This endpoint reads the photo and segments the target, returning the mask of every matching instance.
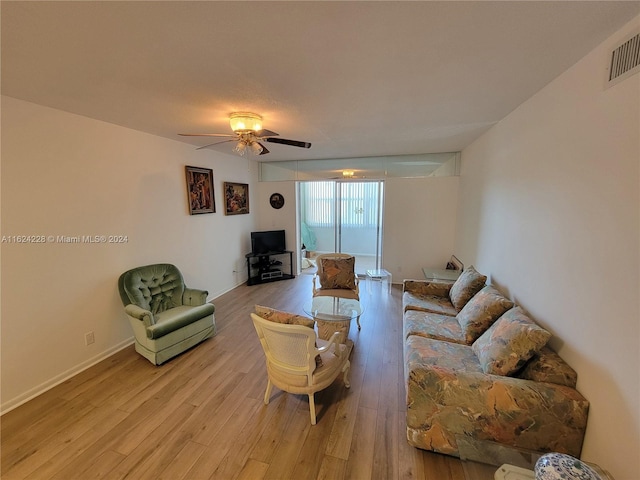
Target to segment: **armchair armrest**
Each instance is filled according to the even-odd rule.
[[[213,316],[214,308],[213,304],[207,303],[200,306],[183,306],[167,310],[157,315],[156,323],[146,328],[146,334],[148,339],[157,339],[194,323],[208,316]]]
[[[134,304],[130,304],[125,307],[125,312],[131,317],[139,320],[143,322],[145,327],[151,326],[155,324],[155,319],[152,313],[148,310],[146,310],[139,306]]]
[[[318,347],[318,353],[322,353],[328,351],[332,344],[333,345],[338,345],[338,337],[340,336],[340,332],[333,332],[333,334],[329,339],[324,347]]]
[[[407,292],[419,295],[430,295],[448,298],[452,284],[448,283],[441,283],[422,280],[417,280],[405,279],[403,282],[403,292]]]
[[[341,333],[339,331],[335,331],[324,346],[316,348],[316,352],[319,353],[323,353],[327,351],[333,346],[334,348],[334,353],[338,354],[336,353],[339,351],[338,344],[339,346],[338,339]]]
[[[208,294],[208,291],[205,290],[193,289],[185,287],[182,300],[183,305],[190,306],[195,306],[204,305],[206,302]]]

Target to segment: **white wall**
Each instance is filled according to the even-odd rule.
[[[640,474],[640,420],[639,369],[640,312],[639,253],[640,74],[605,91],[604,80],[610,46],[640,25],[639,17],[525,103],[463,152],[456,248],[465,264],[472,263],[528,310],[532,316],[554,334],[552,345],[579,372],[578,388],[592,404],[582,458],[602,465],[618,480],[636,480]]]
[[[257,230],[265,231],[272,230],[285,230],[285,237],[287,249],[293,252],[293,271],[295,276],[297,269],[298,259],[301,244],[297,238],[296,223],[296,195],[295,182],[285,181],[280,182],[258,182],[256,190],[257,206]],[[269,200],[273,193],[278,193],[282,195],[285,201],[283,207],[279,209],[274,209],[270,204]]]
[[[435,268],[444,268],[451,255],[455,253],[452,249],[455,235],[459,177],[428,177],[426,178],[389,178],[385,183],[384,229],[383,238],[383,266],[392,274],[394,283],[400,282],[405,278],[423,279],[422,267]]]
[[[150,263],[167,262],[176,264],[184,274],[187,285],[208,290],[211,299],[245,281],[244,254],[250,250],[249,232],[255,229],[255,214],[228,216],[223,214],[222,181],[256,184],[257,164],[250,159],[216,153],[210,150],[196,151],[192,146],[2,96],[2,236],[27,235],[125,235],[128,241],[117,244],[67,244],[52,242],[41,244],[2,243],[2,300],[1,304],[2,348],[2,410],[6,411],[131,342],[132,334],[117,292],[117,277],[127,269]],[[184,165],[213,168],[217,213],[192,216],[188,213]],[[95,331],[95,344],[85,347],[84,334]]]

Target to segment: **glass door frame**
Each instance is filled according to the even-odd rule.
[[[331,180],[319,180],[297,181],[296,194],[298,199],[296,212],[297,236],[302,239],[302,204],[305,200],[302,194],[302,183],[319,182],[331,182],[334,184],[333,189],[334,199],[333,203],[334,213],[334,222],[332,226],[334,232],[333,245],[334,252],[341,252],[343,248],[343,233],[344,225],[342,212],[343,198],[343,190],[342,185],[346,184],[361,183],[373,183],[377,184],[376,192],[377,200],[377,211],[375,229],[375,263],[368,268],[364,268],[357,274],[364,275],[369,268],[379,269],[382,268],[383,249],[383,235],[384,231],[383,227],[384,209],[384,180],[350,180],[335,179]],[[302,265],[302,259],[300,258],[298,264]],[[302,272],[299,266],[298,273]]]

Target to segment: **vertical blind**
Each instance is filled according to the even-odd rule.
[[[342,227],[373,227],[377,226],[380,213],[378,199],[382,183],[378,181],[370,182],[342,182],[320,181],[318,182],[306,182],[302,184],[303,203],[302,207],[303,221],[312,227],[328,227],[336,224],[336,205],[340,204],[340,218]]]

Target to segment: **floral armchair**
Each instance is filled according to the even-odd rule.
[[[333,296],[352,299],[359,300],[359,282],[355,272],[355,257],[349,254],[341,253],[328,253],[319,255],[316,259],[317,267],[317,271],[313,278],[313,296]]]

